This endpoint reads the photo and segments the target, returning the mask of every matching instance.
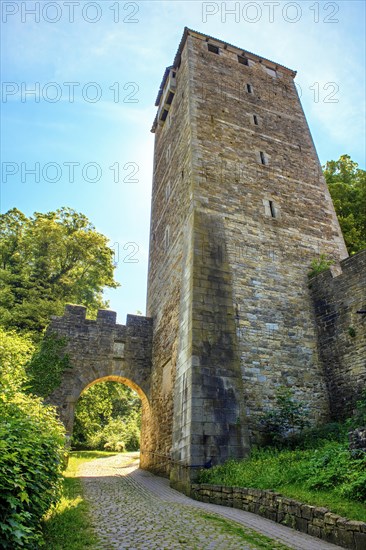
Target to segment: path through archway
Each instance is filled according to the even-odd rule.
[[[73,449],[82,450],[107,450],[116,452],[127,451],[140,451],[141,445],[144,449],[144,440],[150,418],[150,409],[148,400],[145,394],[137,384],[125,377],[113,375],[108,375],[96,379],[85,386],[74,405],[71,445]]]

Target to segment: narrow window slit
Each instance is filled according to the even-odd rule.
[[[171,105],[169,104],[171,104],[174,97],[174,93],[173,92],[169,92],[169,94],[167,100],[167,104]]]

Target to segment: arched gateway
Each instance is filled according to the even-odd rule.
[[[98,310],[97,320],[86,320],[86,308],[82,306],[66,305],[64,317],[53,317],[47,332],[65,338],[65,353],[69,356],[71,367],[64,372],[61,384],[49,397],[49,401],[57,407],[60,417],[66,428],[68,435],[72,435],[75,407],[78,399],[83,391],[95,383],[103,381],[112,381],[124,383],[137,392],[142,402],[142,424],[141,447],[149,447],[148,440],[150,417],[150,387],[151,365],[152,322],[149,318],[133,315],[127,315],[127,325],[116,324],[116,313],[108,310]],[[147,466],[148,454],[141,453],[142,466]]]

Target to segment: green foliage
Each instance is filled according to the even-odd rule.
[[[102,449],[119,452],[125,451],[135,451],[139,449],[140,445],[140,430],[137,424],[137,419],[130,415],[126,421],[121,417],[113,418],[109,420],[108,424],[99,431],[89,436],[87,443],[89,448],[96,449]]]
[[[317,450],[279,450],[274,448],[260,449],[254,449],[250,458],[242,461],[236,461],[232,460],[221,466],[216,466],[209,470],[202,470],[199,475],[198,483],[208,483],[217,485],[236,486],[276,490],[283,494],[309,503],[328,507],[335,512],[348,515],[354,519],[366,521],[366,507],[359,503],[366,503],[365,484],[365,474],[366,458],[352,458],[346,443],[332,442],[326,442]]]
[[[90,387],[83,393],[78,402],[76,410],[72,445],[77,448],[104,449],[119,451],[123,450],[134,451],[138,450],[140,445],[141,409],[141,402],[137,394],[125,385],[114,382],[101,382]]]
[[[38,549],[42,544],[42,535],[40,529],[40,520],[47,510],[56,502],[60,495],[64,449],[64,430],[53,409],[43,405],[41,399],[23,393],[8,387],[0,394],[0,484],[1,488],[0,505],[0,538],[2,542],[2,548],[12,550],[19,548],[30,549]]]
[[[0,216],[0,325],[6,328],[15,328],[19,331],[32,333],[33,339],[38,339],[49,321],[51,315],[62,315],[65,303],[77,303],[85,305],[92,312],[105,305],[102,299],[103,287],[115,287],[119,285],[113,280],[113,251],[107,246],[107,238],[98,232],[84,215],[67,208],[62,208],[54,212],[35,213],[30,219],[15,208]]]
[[[346,427],[350,430],[366,426],[366,389],[363,390],[359,399],[356,403],[355,409],[353,413],[353,416],[346,420]]]
[[[300,432],[309,425],[308,416],[308,412],[303,403],[296,400],[293,393],[292,389],[282,386],[276,392],[276,407],[263,415],[262,422],[267,443],[281,445]]]
[[[308,278],[311,278],[328,269],[332,264],[333,266],[334,261],[326,256],[325,254],[321,254],[318,258],[314,258],[311,263],[310,266],[311,270],[308,274]]]
[[[31,357],[34,350],[34,345],[29,337],[19,335],[13,331],[6,331],[0,326],[0,390],[10,386],[15,389],[20,389],[26,381],[26,375],[24,366]]]
[[[324,425],[306,428],[299,434],[293,438],[291,443],[293,448],[300,449],[316,449],[322,447],[325,442],[344,442],[347,437],[348,428],[344,423],[336,422],[332,422]]]
[[[1,369],[0,390],[0,485],[1,489],[0,504],[0,538],[4,549],[38,549],[42,544],[42,537],[40,529],[40,519],[50,506],[55,503],[59,495],[61,473],[64,457],[64,428],[57,419],[53,408],[44,406],[40,399],[32,395],[27,395],[22,391],[27,384],[25,365],[34,351],[34,346],[29,338],[0,328],[0,365]]]
[[[327,162],[323,168],[325,177],[335,208],[348,250],[351,255],[365,248],[366,248],[366,171],[358,168],[358,164],[350,159],[350,155],[343,155],[336,161],[332,160]]]
[[[63,353],[67,339],[58,337],[54,333],[44,337],[42,341],[37,345],[37,350],[26,367],[26,372],[29,379],[29,385],[30,391],[42,397],[47,397],[60,385],[63,372],[67,369],[72,368],[68,356]]]
[[[355,500],[366,502],[366,455],[360,458],[352,458],[347,444],[343,443],[328,443],[321,449],[315,450],[313,455],[309,461],[305,482],[307,487],[311,489],[330,489],[337,488],[341,496]]]

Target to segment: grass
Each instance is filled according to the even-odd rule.
[[[243,539],[243,542],[255,545],[255,550],[290,550],[288,547],[276,541],[247,528],[245,528],[234,522],[212,514],[200,513],[201,517],[213,523],[220,528],[221,532],[227,534],[235,535]]]
[[[44,532],[46,544],[45,547],[54,550],[97,550],[97,539],[90,525],[88,504],[83,498],[81,479],[77,477],[79,466],[84,462],[96,459],[115,455],[116,453],[97,451],[87,451],[85,452],[71,452],[67,469],[64,474],[63,496],[55,508],[48,513],[44,520]]]
[[[200,473],[199,482],[212,484],[274,490],[289,498],[313,505],[326,507],[335,513],[353,520],[366,521],[366,507],[365,500],[362,496],[365,485],[365,460],[352,460],[339,442],[325,442],[322,448],[317,449],[276,451],[272,449],[260,450],[255,451],[250,459],[239,461],[228,461],[224,466],[218,466]],[[349,498],[348,494],[355,494],[355,484],[358,488],[358,498]]]

